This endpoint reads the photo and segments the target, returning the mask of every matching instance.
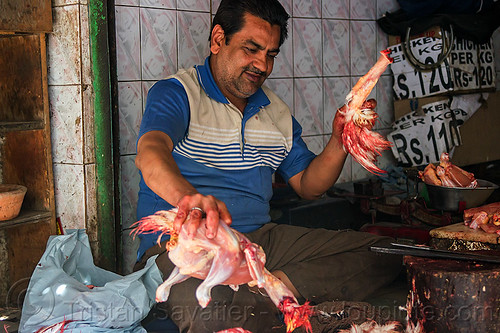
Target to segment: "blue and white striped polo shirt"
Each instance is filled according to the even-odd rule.
[[[315,155],[309,151],[301,138],[301,127],[291,115],[288,106],[270,90],[264,86],[248,99],[248,103],[243,114],[225,98],[214,81],[207,58],[204,65],[196,66],[187,70],[181,70],[170,78],[157,82],[149,91],[139,134],[139,138],[146,132],[157,130],[164,132],[171,138],[174,144],[173,156],[182,174],[200,193],[214,196],[226,204],[233,220],[232,227],[241,232],[251,232],[270,221],[269,210],[269,202],[272,196],[272,175],[276,170],[287,180],[307,167]],[[146,185],[141,175],[139,198],[137,210],[138,219],[159,211],[173,207],[149,189]],[[157,239],[156,235],[140,235],[141,243],[138,254],[139,259],[147,248],[151,248]]]

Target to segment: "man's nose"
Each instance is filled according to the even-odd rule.
[[[262,72],[267,73],[270,65],[269,61],[270,61],[268,57],[267,56],[266,52],[259,52],[254,59],[253,64],[255,68]]]

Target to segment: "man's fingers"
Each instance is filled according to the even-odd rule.
[[[207,212],[206,217],[206,234],[207,238],[211,239],[215,237],[217,233],[217,230],[219,222],[219,215],[217,211],[212,209],[211,209]]]
[[[231,225],[232,220],[231,216],[225,204],[214,197],[210,195],[204,196],[200,194],[196,194],[194,195],[187,195],[180,200],[178,204],[178,212],[176,217],[174,220],[174,228],[176,232],[180,233],[183,224],[186,223],[185,229],[189,237],[193,237],[200,226],[204,218],[206,219],[205,224],[205,231],[207,238],[212,239],[217,235],[217,231],[220,220],[224,221],[227,225]]]
[[[227,225],[231,225],[232,221],[232,218],[226,206],[223,202],[219,201],[218,200],[218,205],[219,219],[226,223]]]
[[[179,205],[177,214],[174,220],[174,229],[176,233],[180,233],[181,228],[184,222],[185,222],[188,215],[188,209],[185,207],[180,206]]]
[[[193,216],[193,214],[192,213],[189,217],[188,221],[186,222],[187,226],[187,230],[188,236],[189,238],[193,238],[200,224],[201,220],[201,213],[200,216]]]

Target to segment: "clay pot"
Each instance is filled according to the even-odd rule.
[[[25,186],[20,185],[8,184],[0,184],[0,221],[9,220],[14,218],[18,216],[20,211],[23,200],[27,190]]]

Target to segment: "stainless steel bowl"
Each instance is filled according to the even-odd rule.
[[[459,211],[459,209],[465,205],[465,209],[477,207],[483,204],[495,190],[499,188],[499,186],[488,181],[477,179],[478,185],[476,188],[446,187],[442,186],[425,184],[426,186],[430,201],[429,204],[432,208],[448,211]],[[464,202],[464,204],[460,204],[460,202]]]

